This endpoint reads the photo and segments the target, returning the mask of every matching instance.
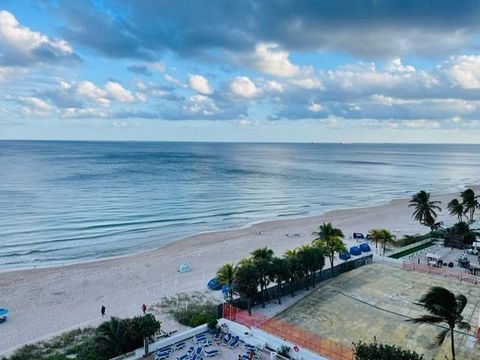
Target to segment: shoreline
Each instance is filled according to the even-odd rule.
[[[119,259],[144,255],[142,254],[158,251],[167,246],[176,243],[189,240],[196,237],[217,233],[233,232],[237,231],[246,230],[264,224],[287,221],[293,221],[302,219],[306,220],[330,215],[338,212],[374,208],[380,206],[387,206],[392,202],[410,199],[405,197],[399,197],[384,201],[377,204],[372,204],[365,206],[333,209],[311,214],[306,216],[302,215],[298,216],[277,216],[271,219],[264,219],[245,224],[244,226],[233,227],[228,229],[217,229],[202,231],[191,235],[183,236],[164,244],[151,248],[142,249],[137,252],[131,252],[124,254],[91,259],[87,259],[76,261],[67,261],[60,263],[56,263],[41,265],[28,266],[15,268],[16,267],[0,269],[0,274],[24,271],[34,271],[42,269],[60,268],[78,265]],[[432,193],[432,196],[457,196],[458,198],[459,193],[445,192],[447,193]],[[462,188],[472,188],[476,192],[480,192],[480,185],[466,185]]]
[[[108,316],[128,317],[141,314],[140,305],[158,302],[164,296],[171,296],[179,292],[206,291],[206,284],[220,266],[229,262],[236,262],[256,248],[267,246],[273,249],[277,255],[313,240],[312,232],[323,222],[331,222],[345,232],[347,247],[357,243],[347,237],[354,232],[365,233],[376,227],[387,228],[397,235],[427,232],[426,228],[414,222],[408,205],[409,197],[391,200],[381,205],[328,211],[322,214],[295,218],[264,221],[241,228],[204,232],[160,246],[155,249],[111,258],[86,261],[58,266],[0,272],[0,305],[10,309],[10,319],[1,326],[5,331],[5,336],[0,337],[0,355],[5,354],[27,343],[48,337],[79,326],[99,324],[102,320],[99,310],[101,305],[106,305]],[[433,199],[442,201],[443,210],[439,215],[439,220],[456,221],[446,213],[446,203],[459,193],[432,194]],[[176,271],[178,266],[186,261],[193,270],[182,275]],[[471,186],[475,191],[479,191],[480,186]],[[292,237],[285,234],[301,234]]]

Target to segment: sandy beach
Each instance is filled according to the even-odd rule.
[[[227,262],[236,262],[258,247],[269,246],[280,256],[285,250],[310,242],[313,238],[312,233],[322,222],[331,222],[345,232],[347,244],[354,243],[347,237],[354,232],[366,233],[373,228],[387,228],[399,238],[404,234],[426,233],[427,229],[414,222],[411,216],[412,210],[408,208],[408,199],[397,199],[383,205],[374,207],[332,211],[321,215],[303,218],[263,222],[244,229],[199,234],[141,254],[59,267],[5,272],[0,274],[0,305],[10,308],[10,319],[0,326],[0,355],[8,353],[25,343],[44,338],[63,331],[81,326],[95,325],[102,321],[99,310],[102,304],[106,306],[108,316],[126,317],[140,314],[142,303],[152,304],[164,296],[197,290],[206,290],[206,283],[215,273],[218,267]],[[434,200],[442,200],[442,207],[446,209],[446,203],[459,194],[433,195]],[[185,262],[191,266],[192,272],[182,274],[177,272],[178,265]],[[448,224],[455,221],[443,210],[438,219]],[[299,234],[299,236],[287,236],[287,234]]]

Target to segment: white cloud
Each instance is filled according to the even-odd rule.
[[[3,57],[13,62],[27,62],[40,63],[44,60],[55,58],[70,57],[74,54],[72,47],[64,40],[53,40],[42,34],[31,30],[27,27],[21,26],[13,14],[4,10],[0,12],[0,49],[3,53]],[[36,51],[41,49],[43,51]]]
[[[268,74],[280,77],[292,77],[298,75],[300,72],[300,67],[290,62],[288,52],[281,49],[277,43],[257,43],[254,53],[249,56],[247,60],[253,67],[262,72]]]
[[[167,73],[164,77],[165,80],[170,83],[180,88],[188,88],[188,85],[184,83],[179,80],[168,74]]]
[[[84,99],[92,101],[102,106],[109,106],[111,101],[107,98],[109,93],[105,90],[98,87],[90,81],[81,81],[81,82],[74,84],[77,95]]]
[[[209,94],[213,93],[213,91],[208,81],[208,79],[201,75],[189,75],[189,86],[201,94]]]
[[[213,99],[203,95],[195,95],[188,97],[185,104],[183,107],[184,111],[191,114],[200,114],[208,116],[218,113],[220,110],[216,105]]]
[[[322,108],[321,104],[314,102],[313,102],[309,105],[308,110],[310,110],[312,112],[318,112],[323,111],[323,106]]]
[[[66,108],[61,110],[59,115],[63,118],[108,118],[112,116],[108,111],[92,108]]]
[[[27,73],[27,70],[24,68],[16,67],[0,66],[0,81],[5,81],[11,78],[19,75],[23,75]]]
[[[282,93],[284,92],[284,88],[282,84],[276,81],[270,80],[269,80],[262,83],[262,88],[270,92]]]
[[[136,99],[135,98],[131,92],[123,87],[122,85],[116,82],[110,81],[106,84],[105,88],[111,98],[120,102],[132,102]]]
[[[244,76],[238,76],[230,83],[230,88],[231,92],[237,96],[245,98],[252,98],[258,95],[260,91],[256,86],[254,82],[251,81],[248,77]]]
[[[450,80],[456,85],[462,88],[467,89],[480,89],[480,55],[464,55],[452,58],[447,62],[445,71]]]
[[[23,105],[20,110],[24,116],[44,117],[48,116],[52,109],[51,105],[50,105],[40,98],[30,96],[28,97],[19,97],[17,101]]]
[[[322,82],[318,79],[314,77],[304,77],[306,78],[290,80],[290,82],[295,85],[302,88],[307,89],[313,90],[314,89],[323,89],[323,87]]]

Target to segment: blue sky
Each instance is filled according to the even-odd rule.
[[[356,142],[480,142],[480,2],[476,1],[299,0],[187,1],[132,0],[90,1],[7,0],[0,2],[0,139],[160,140],[207,141]]]

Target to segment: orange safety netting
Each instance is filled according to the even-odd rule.
[[[223,317],[227,319],[251,328],[255,327],[306,349],[333,360],[354,360],[352,349],[320,336],[302,329],[287,322],[280,320],[266,317],[265,315],[252,313],[250,316],[247,311],[237,308],[229,304],[224,304],[223,309]]]
[[[415,271],[424,273],[437,275],[462,281],[467,282],[473,284],[480,284],[480,277],[473,275],[443,268],[439,268],[430,266],[425,264],[419,264],[411,262],[403,262],[403,269],[411,271]]]

